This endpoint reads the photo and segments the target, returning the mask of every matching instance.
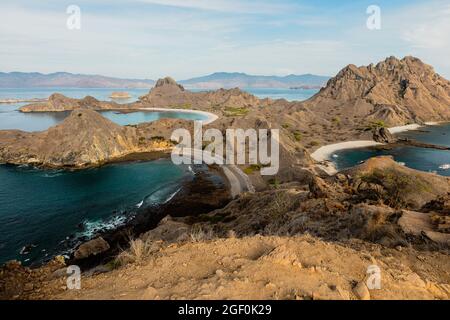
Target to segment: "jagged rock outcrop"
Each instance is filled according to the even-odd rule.
[[[396,142],[396,139],[390,132],[387,128],[382,127],[380,128],[375,128],[373,131],[373,140],[377,142],[384,143],[392,143]]]
[[[329,119],[340,113],[347,122],[361,120],[367,121],[374,120],[383,120],[388,126],[403,125],[409,123],[423,123],[429,121],[439,121],[450,120],[450,82],[436,73],[431,66],[424,63],[419,59],[414,57],[406,57],[400,60],[394,57],[390,57],[376,65],[358,67],[350,65],[341,70],[336,76],[328,81],[327,86],[305,104],[309,107]]]
[[[126,107],[125,105],[121,105],[114,102],[108,102],[100,101],[95,98],[91,96],[87,96],[82,99],[78,99],[70,98],[58,93],[54,93],[45,102],[26,105],[18,109],[22,112],[50,112],[71,111],[77,109],[103,110],[122,109]]]
[[[0,163],[23,164],[50,167],[59,167],[80,168],[88,166],[93,166],[118,159],[133,153],[138,153],[168,150],[173,146],[169,140],[170,134],[175,124],[186,125],[182,120],[164,120],[157,123],[144,124],[139,126],[120,126],[105,118],[95,111],[82,109],[74,110],[61,124],[42,132],[30,133],[16,130],[0,131]]]
[[[248,93],[244,92],[237,88],[228,90],[220,89],[216,91],[206,92],[196,92],[186,91],[183,86],[179,85],[176,81],[169,77],[158,80],[154,88],[152,88],[148,94],[140,97],[140,105],[147,107],[162,107],[185,108],[190,108],[206,110],[213,110],[219,112],[224,108],[239,108],[254,107],[259,104],[259,99]]]

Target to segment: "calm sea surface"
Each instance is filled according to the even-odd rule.
[[[440,150],[403,146],[390,150],[382,150],[378,151],[371,148],[365,148],[349,150],[343,150],[335,153],[333,159],[338,169],[348,168],[360,163],[374,156],[387,155],[392,155],[397,162],[400,162],[411,168],[428,172],[434,172],[440,175],[450,176],[450,151],[446,150]],[[399,136],[433,144],[438,144],[450,147],[450,124],[435,126],[428,126],[423,128],[419,131],[410,131],[399,134]]]

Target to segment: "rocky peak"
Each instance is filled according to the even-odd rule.
[[[323,114],[322,117],[334,117],[339,114],[346,114],[348,119],[353,118],[360,122],[364,122],[376,120],[383,120],[388,126],[402,125],[408,123],[422,123],[428,121],[450,121],[450,82],[436,73],[432,67],[424,63],[420,59],[410,56],[401,59],[391,56],[376,64],[358,67],[351,64],[342,69],[336,76],[329,80],[326,86],[307,103]],[[335,114],[329,115],[332,110]]]
[[[156,82],[155,89],[157,88],[168,87],[176,87],[182,91],[184,91],[185,90],[183,86],[179,85],[173,78],[169,77],[165,77],[165,78],[160,79]]]

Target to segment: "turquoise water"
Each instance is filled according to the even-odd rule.
[[[9,104],[1,105],[0,103],[0,130],[4,130],[17,129],[30,132],[35,131],[42,131],[63,121],[71,112],[55,112],[33,113],[22,113],[16,110],[25,104]],[[131,125],[145,122],[149,122],[164,118],[177,118],[193,120],[203,120],[207,118],[201,114],[182,112],[146,112],[120,113],[116,111],[102,111],[101,114],[107,118],[121,125]]]
[[[148,93],[150,89],[137,89],[121,88],[117,89],[103,88],[97,89],[99,88],[90,89],[92,88],[10,88],[0,88],[0,99],[15,98],[47,98],[52,94],[57,92],[72,98],[82,98],[89,95],[103,101],[115,101],[119,103],[129,103],[135,101],[140,97]],[[300,101],[308,99],[318,92],[318,89],[301,89],[297,90],[280,88],[244,88],[243,90],[252,94],[260,98],[285,99],[289,101]],[[129,93],[131,97],[130,99],[126,99],[114,100],[110,98],[111,93],[115,91],[124,91]],[[204,90],[197,89],[193,89],[192,92],[199,92]]]
[[[69,114],[69,112],[31,113],[22,113],[18,112],[19,108],[28,103],[20,103],[16,104],[0,104],[0,130],[4,130],[17,129],[30,132],[35,131],[42,131],[63,121]],[[54,92],[58,92],[73,98],[81,98],[90,95],[100,100],[111,100],[109,97],[114,89],[106,89],[52,88],[38,89],[40,88],[23,89],[6,89],[0,88],[0,99],[15,98],[46,98]],[[163,118],[179,118],[193,120],[205,120],[205,115],[182,112],[137,112],[122,114],[115,111],[103,111],[102,114],[109,119],[121,125],[129,125],[154,121]],[[275,99],[283,98],[289,100],[305,100],[314,94],[317,90],[264,89],[248,89],[248,91],[261,98],[269,97]],[[118,89],[116,90],[128,92],[133,98],[125,100],[120,100],[117,102],[129,102],[136,101],[138,97],[147,93],[148,89]]]
[[[450,151],[446,150],[439,150],[403,146],[388,150],[382,150],[378,151],[371,148],[365,148],[349,150],[343,150],[335,153],[333,159],[338,169],[348,168],[358,164],[374,156],[388,155],[392,155],[397,162],[403,163],[408,167],[419,170],[429,172],[434,172],[440,175],[450,176],[450,169],[444,168],[445,164],[450,165]],[[437,126],[428,126],[418,131],[408,131],[398,135],[401,137],[406,137],[419,141],[441,145],[450,146],[450,124]]]
[[[27,264],[44,259],[68,249],[68,245],[91,237],[98,232],[115,228],[132,218],[142,204],[161,203],[167,200],[178,190],[181,180],[193,175],[182,166],[176,166],[168,159],[153,161],[108,165],[104,167],[73,172],[60,170],[42,170],[26,167],[0,165],[0,263],[16,258]],[[33,244],[30,254],[20,255],[21,248]]]
[[[0,88],[0,99],[17,98],[37,98],[46,99],[52,94],[57,92],[69,97],[79,99],[89,95],[94,97],[99,100],[106,101],[115,101],[119,103],[127,103],[135,101],[140,97],[148,93],[150,89],[129,89],[125,88],[121,89],[99,88]],[[124,99],[114,100],[110,98],[111,93],[117,91],[123,91],[128,92],[131,97],[130,99]]]
[[[306,100],[310,98],[320,90],[316,89],[281,89],[273,88],[265,89],[253,88],[244,90],[260,98],[282,99],[286,99],[288,101],[302,101]]]

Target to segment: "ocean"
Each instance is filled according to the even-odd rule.
[[[374,156],[389,155],[393,156],[395,160],[411,168],[427,172],[431,172],[446,176],[450,176],[450,151],[444,150],[429,149],[406,146],[402,146],[387,150],[378,150],[371,148],[366,148],[347,150],[342,150],[335,153],[332,157],[334,163],[339,170],[351,167],[360,163]],[[403,132],[397,136],[401,137],[408,138],[423,142],[441,145],[450,147],[450,124],[441,124],[443,125],[429,126],[424,127],[419,130]]]

